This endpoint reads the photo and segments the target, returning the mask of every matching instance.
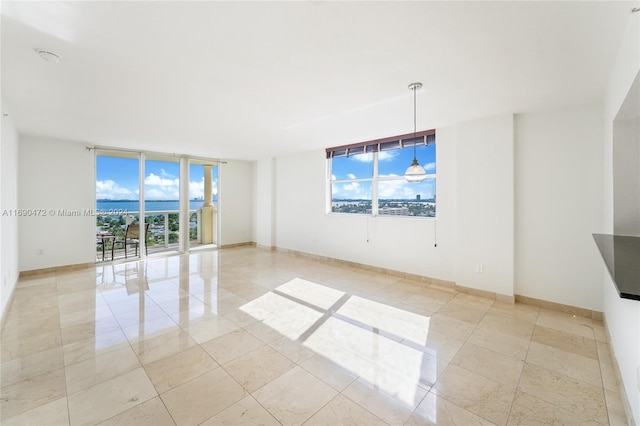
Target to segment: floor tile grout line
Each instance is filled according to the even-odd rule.
[[[67,412],[67,422],[69,426],[71,426],[71,420],[70,397],[68,389],[67,378],[67,368],[65,360],[64,343],[62,333],[62,327],[61,314],[62,314],[59,303],[59,295],[57,281],[57,272],[56,274],[56,299],[58,310],[58,321],[60,336],[60,349],[62,353],[62,366],[64,374],[64,383],[65,393]]]
[[[275,415],[264,406],[253,394],[268,384],[280,377],[284,374],[292,369],[293,367],[281,374],[277,377],[262,385],[258,388],[251,392],[247,389],[231,374],[223,366],[234,361],[230,361],[224,364],[219,364],[220,368],[222,368],[228,376],[242,388],[246,393],[241,400],[248,396],[252,398],[272,417],[279,423],[282,424],[275,416]],[[209,420],[214,417],[221,413],[235,404],[235,403],[215,414],[205,421]],[[256,349],[254,351],[268,345],[263,342],[263,345]],[[240,358],[240,356],[234,359]]]
[[[382,421],[383,423],[388,424],[390,424],[384,420],[357,401],[349,397],[348,395],[344,394],[344,391],[356,382],[361,377],[356,377],[350,384],[345,387],[343,391],[339,391],[338,394],[339,395],[347,399],[358,406]],[[404,424],[411,416],[415,410],[412,410],[410,414],[407,418],[403,423]],[[429,392],[427,392],[420,402],[424,399],[428,393]],[[416,405],[416,409],[418,407],[419,403]]]
[[[600,373],[600,377],[603,393],[604,402],[604,406],[606,411],[608,423],[610,426],[611,422],[611,418],[609,408],[609,404],[607,400],[606,391],[604,380],[604,377],[602,365],[603,363],[600,356],[600,352],[598,350],[597,340],[596,342],[596,352],[598,359],[598,368]],[[594,341],[595,339],[595,332],[594,334]]]
[[[479,325],[482,321],[487,315],[490,310],[489,308],[484,314],[481,320],[476,323],[472,331],[466,337],[463,341],[466,343],[476,330],[478,329]],[[604,392],[604,377],[602,373],[602,363],[600,358],[600,354],[598,352],[597,357],[598,357],[599,369],[601,375],[600,380],[602,385],[601,388]],[[530,350],[533,339],[533,332],[529,339],[524,361],[522,361],[526,363],[527,356]],[[522,381],[523,372],[521,371],[517,386],[516,387],[516,393],[520,385],[521,379]],[[65,388],[66,390],[66,367],[64,364],[64,357],[63,359],[63,368],[65,368]],[[59,310],[58,315],[59,326],[61,326],[61,318]],[[512,411],[515,398],[512,402],[509,415],[511,415],[511,409]],[[122,332],[124,332],[123,326],[119,324],[120,330]],[[427,394],[432,391],[433,387],[432,385],[427,392]],[[127,341],[130,346],[132,345],[131,341],[127,337]],[[537,324],[538,317],[536,317],[536,321],[534,323],[534,331],[536,322]],[[60,335],[61,341],[61,346],[65,346],[62,343],[62,335]],[[62,327],[59,327],[59,332],[62,333]],[[108,304],[112,313],[113,315],[113,311],[111,309],[111,304]],[[59,292],[58,287],[56,284],[56,292]],[[298,363],[294,361],[295,365],[299,365]],[[68,400],[67,402],[67,408],[69,408]],[[606,405],[606,395],[605,397],[605,407]],[[182,329],[186,332],[188,330]],[[303,369],[305,367],[299,366]],[[355,378],[354,381],[359,379]],[[240,329],[244,329],[241,326]],[[198,342],[197,345],[201,345]],[[64,350],[63,352],[63,358],[64,356]],[[340,395],[343,392],[339,392]],[[181,326],[178,324],[179,327],[183,327]],[[208,355],[213,358],[210,354]],[[67,393],[65,390],[65,395]],[[392,285],[386,286],[388,287]],[[539,316],[539,310],[538,313]],[[595,335],[594,338],[595,341]],[[263,344],[264,347],[264,341]]]
[[[436,386],[452,363],[455,358],[466,343],[474,344],[468,341],[471,336],[477,330],[479,325],[482,321],[486,315],[490,308],[485,313],[480,321],[476,322],[473,330],[467,337],[463,342],[463,344],[456,352],[451,358],[447,365],[440,375],[436,379],[436,380],[430,388],[425,398],[429,393],[433,393],[436,398],[441,398],[449,403],[466,411],[493,424],[491,420],[487,419],[479,414],[475,413],[464,408],[452,401],[432,391]],[[493,380],[486,377],[479,374],[482,377],[487,380]],[[493,306],[494,302],[489,306]],[[465,369],[464,367],[458,367]]]
[[[531,345],[533,342],[533,332],[532,334],[527,351],[527,355],[524,361],[525,365],[530,364],[538,368],[541,368],[548,371],[553,374],[558,374],[566,377],[571,380],[574,380],[584,385],[585,385],[603,390],[604,405],[606,411],[607,409],[607,418],[609,422],[609,415],[606,402],[606,398],[604,384],[600,387],[571,376],[546,368],[546,366],[539,366],[526,361],[527,360]],[[532,397],[563,410],[571,412],[584,418],[595,422],[595,420],[583,416],[557,404],[537,397],[519,389],[522,376],[524,372],[524,367],[523,369],[516,390],[521,392],[531,397]],[[534,326],[534,333],[537,325],[537,317]],[[573,334],[562,330],[558,330],[569,334]],[[541,343],[537,343],[545,346],[549,346]],[[586,337],[577,335],[576,336],[585,338]],[[601,370],[600,364],[598,369]],[[601,377],[602,382],[602,374],[600,371]],[[549,347],[553,348],[555,347],[550,346]],[[556,348],[557,349],[561,350],[563,349]],[[573,354],[580,356],[579,354]],[[513,405],[511,409],[512,411]]]
[[[524,373],[524,369],[527,362],[527,358],[530,350],[531,344],[535,330],[535,326],[537,322],[539,315],[539,310],[538,308],[536,315],[535,321],[533,322],[533,326],[527,347],[527,351],[526,351],[524,359],[522,360],[523,364],[514,392],[514,395],[509,408],[509,412],[507,418],[507,425],[513,413],[513,409],[515,402],[517,398],[520,387],[520,383],[522,379]]]
[[[143,371],[149,382],[154,388],[156,395],[159,399],[159,394],[153,383],[148,375],[143,363],[138,354],[135,350],[131,341],[128,337],[121,323],[117,319],[116,313],[112,310],[112,304],[105,299],[106,304],[109,310],[119,326],[119,330],[127,341],[128,346],[138,361],[139,366],[135,369],[142,368]],[[150,398],[150,399],[140,402],[126,410],[120,412],[115,414],[109,418],[100,420],[100,423],[117,416],[144,403],[154,398]],[[91,387],[99,385],[108,381],[114,379],[119,376],[116,376],[98,383],[94,383]],[[86,391],[90,388],[86,388],[78,391],[77,393]],[[100,294],[104,297],[102,294],[102,290],[100,290]],[[71,422],[71,418],[69,418],[70,424]],[[98,337],[95,334],[94,338]],[[65,371],[65,377],[66,375],[66,369]],[[110,352],[114,352],[114,350]],[[129,371],[136,371],[134,370]],[[122,374],[118,375],[121,376]]]

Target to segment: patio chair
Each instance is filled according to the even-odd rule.
[[[140,230],[138,224],[131,224],[127,226],[124,240],[116,240],[112,247],[114,248],[118,244],[124,247],[125,255],[125,260],[128,256],[128,246],[135,246],[135,256],[139,255],[138,254],[138,249],[140,241]],[[144,225],[145,231],[144,230],[145,243],[145,254],[148,255],[148,247],[146,243],[147,241],[146,237],[149,229],[149,225],[148,223]]]

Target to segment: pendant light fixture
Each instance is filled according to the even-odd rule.
[[[427,175],[425,169],[418,163],[416,155],[416,135],[417,131],[416,127],[416,90],[422,87],[422,83],[418,82],[413,83],[409,84],[408,88],[413,91],[413,105],[414,117],[413,115],[414,123],[414,156],[413,161],[410,166],[406,169],[405,173],[405,177],[406,181],[411,182],[420,182],[426,179]]]

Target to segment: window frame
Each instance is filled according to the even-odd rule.
[[[427,174],[427,179],[434,179],[434,204],[436,208],[436,213],[432,216],[392,215],[379,215],[379,182],[405,181],[404,176],[379,176],[379,152],[407,148],[420,145],[436,145],[435,129],[430,130],[381,139],[360,143],[341,146],[326,149],[326,203],[325,213],[333,215],[353,215],[379,217],[379,216],[388,217],[422,219],[436,219],[437,213],[436,191],[437,183],[437,173]],[[371,213],[346,213],[333,211],[333,185],[353,182],[371,182]],[[372,176],[364,178],[344,179],[332,179],[332,168],[334,159],[359,155],[371,152],[373,159]],[[394,148],[386,148],[394,144],[398,145]],[[423,143],[417,142],[423,138]],[[437,154],[435,158],[437,164]]]

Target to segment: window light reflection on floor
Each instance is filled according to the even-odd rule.
[[[429,386],[433,385],[437,376],[438,363],[435,352],[425,346],[428,336],[430,318],[360,297],[349,295],[341,291],[298,278],[296,278],[243,305],[240,309],[291,340],[297,340],[309,349],[366,380],[369,384],[413,408]]]
[[[424,344],[427,338],[430,318],[421,315],[356,296],[352,296],[337,312],[340,314],[376,328],[419,344]]]
[[[328,310],[346,294],[341,291],[298,278],[295,278],[290,281],[277,287],[277,292],[291,296],[296,299],[310,303],[320,309]]]
[[[301,337],[303,333],[315,324],[323,315],[311,309],[303,307],[298,308],[300,309],[292,309],[287,311],[282,315],[270,315],[261,322],[266,325],[277,331],[282,335],[292,340],[296,340]]]

